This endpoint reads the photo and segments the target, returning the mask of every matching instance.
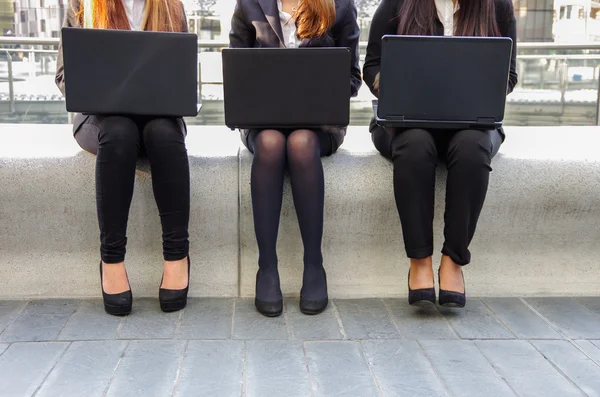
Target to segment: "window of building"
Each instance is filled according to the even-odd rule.
[[[41,21],[40,19],[40,31],[42,32],[46,32],[46,22],[43,18]]]
[[[40,0],[40,7],[43,8],[45,7],[45,2],[44,0]]]
[[[20,13],[20,17],[21,23],[25,23],[26,21],[26,13],[25,11],[21,11]]]

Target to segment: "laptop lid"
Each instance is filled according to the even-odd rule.
[[[280,128],[334,126],[345,126],[349,125],[350,103],[350,80],[351,60],[350,51],[345,48],[250,48],[248,49],[224,49],[222,54],[223,60],[225,123],[229,128]]]
[[[72,28],[62,28],[62,34],[66,100],[67,111],[94,114],[166,116],[171,117],[196,116],[198,111],[198,81],[197,38],[195,34],[181,33],[149,32]]]
[[[512,46],[512,40],[507,38],[397,36],[384,36],[382,40],[382,52],[380,82],[380,93],[377,112],[378,123],[388,126],[435,128],[497,128],[501,126],[504,116]]]

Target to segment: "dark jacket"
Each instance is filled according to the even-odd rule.
[[[381,50],[381,39],[383,35],[393,35],[397,34],[399,20],[398,16],[400,8],[403,4],[403,0],[382,0],[374,16],[370,30],[366,57],[363,69],[363,77],[365,82],[375,96],[378,96],[378,91],[375,86],[375,80],[380,70]],[[518,81],[518,76],[516,70],[516,54],[517,50],[516,23],[512,1],[510,0],[495,0],[496,14],[496,18],[501,36],[513,38],[513,46],[508,87],[508,93],[512,92]],[[442,24],[436,16],[436,35],[443,36],[444,29]]]
[[[81,0],[70,0],[66,13],[63,27],[82,27],[78,17],[78,13],[80,8]],[[64,68],[62,45],[62,41],[61,39],[59,46],[56,72],[55,79],[56,84],[63,95],[65,95]],[[183,18],[182,32],[188,32],[187,18]],[[183,10],[183,3],[180,4]]]
[[[276,0],[237,0],[232,22],[230,37],[230,48],[275,47],[285,47],[278,8]],[[359,61],[359,40],[360,32],[357,22],[357,11],[354,0],[335,0],[336,8],[336,20],[334,25],[324,37],[315,39],[303,39],[299,47],[346,47],[350,49],[352,55],[350,93],[352,97],[356,95],[362,83]]]

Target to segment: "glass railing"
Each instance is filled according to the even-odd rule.
[[[521,79],[517,89],[508,97],[505,119],[505,125],[598,125],[598,93],[600,69],[600,43],[572,44],[544,43],[519,43],[517,70]],[[0,123],[66,123],[70,119],[65,110],[64,99],[54,84],[58,40],[54,39],[0,37]],[[227,42],[199,42],[199,96],[202,102],[202,109],[198,116],[187,120],[189,124],[224,125],[221,56],[220,51],[227,46]],[[351,125],[367,125],[372,115],[371,102],[373,98],[367,87],[363,86],[358,96],[351,101]],[[361,55],[363,60],[366,43],[361,43]]]

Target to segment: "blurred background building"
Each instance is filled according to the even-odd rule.
[[[518,68],[520,83],[517,89],[507,100],[506,125],[592,125],[598,123],[598,92],[600,67],[600,2],[583,0],[513,0],[519,40]],[[67,122],[63,99],[54,85],[53,78],[56,61],[57,42],[69,0],[0,0],[0,110],[0,122]],[[200,124],[223,124],[221,56],[219,51],[227,45],[230,22],[236,0],[183,0],[186,8],[189,30],[199,36],[199,95],[203,103],[203,109],[200,115],[188,122]],[[352,124],[367,125],[371,116],[371,93],[364,87],[351,103]],[[358,8],[358,22],[361,29],[361,52],[363,56],[371,20],[380,0],[355,0]],[[12,61],[10,73],[7,60],[9,56]]]

